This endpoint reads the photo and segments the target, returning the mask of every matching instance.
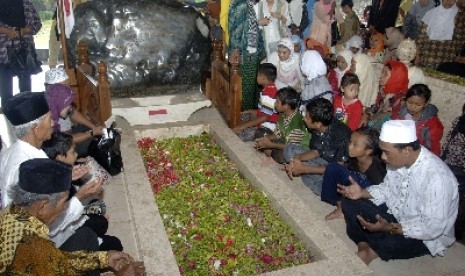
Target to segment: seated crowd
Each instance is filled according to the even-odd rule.
[[[0,151],[0,183],[1,201],[0,228],[2,260],[0,266],[0,274],[17,275],[100,275],[101,271],[111,270],[122,275],[141,275],[145,272],[144,264],[136,261],[123,251],[123,245],[118,238],[107,234],[108,224],[108,216],[103,198],[105,186],[108,182],[110,176],[93,158],[89,157],[87,149],[93,136],[102,134],[102,127],[94,124],[73,107],[74,93],[65,83],[67,76],[63,69],[52,69],[46,73],[46,92],[22,92],[9,99],[3,107],[3,112],[12,126],[12,130],[17,139],[12,145]]]
[[[462,113],[456,121],[441,148],[444,128],[438,116],[438,108],[430,102],[432,94],[420,65],[459,75],[465,48],[464,22],[465,0],[443,0],[435,7],[432,0],[421,0],[411,8],[400,5],[400,1],[373,1],[378,5],[366,23],[366,29],[351,31],[354,18],[351,0],[342,1],[341,7],[347,18],[341,21],[334,1],[328,0],[319,1],[314,5],[313,20],[307,37],[281,15],[286,9],[276,10],[275,4],[282,1],[267,1],[272,16],[263,21],[260,13],[253,13],[257,1],[243,1],[247,7],[242,7],[239,1],[229,6],[229,49],[238,49],[242,56],[248,57],[241,66],[243,80],[242,123],[233,130],[245,142],[252,142],[263,158],[263,166],[272,160],[283,165],[288,178],[301,177],[303,183],[323,201],[336,206],[335,210],[326,216],[327,220],[344,218],[347,226],[347,234],[358,246],[358,256],[367,263],[379,257],[383,260],[411,258],[428,254],[443,256],[446,250],[455,240],[454,229],[460,237],[463,231],[456,222],[463,221],[464,214],[458,214],[459,192],[463,192],[465,167],[463,162],[465,149]],[[268,43],[267,36],[276,18],[279,26],[288,28],[274,44]],[[336,23],[343,35],[341,40],[331,40],[331,33],[334,29],[331,22]],[[298,39],[290,39],[299,35],[306,43],[303,49]],[[377,64],[384,64],[380,75],[376,74]],[[397,16],[406,25],[395,25]],[[255,28],[256,36],[251,36],[250,25]],[[241,18],[239,13],[248,10]],[[265,38],[260,35],[263,27]],[[257,86],[264,89],[259,93]]]

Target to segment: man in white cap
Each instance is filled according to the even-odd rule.
[[[342,205],[347,227],[347,234],[358,246],[358,256],[367,264],[379,257],[383,260],[411,258],[428,254],[444,256],[446,248],[455,242],[454,225],[458,209],[458,182],[446,164],[438,157],[420,145],[417,139],[414,122],[410,120],[391,120],[384,124],[381,131],[379,146],[382,151],[382,159],[386,162],[388,170],[383,183],[363,189],[351,179],[351,186],[338,185],[338,190],[344,197]]]

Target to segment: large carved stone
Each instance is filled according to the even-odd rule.
[[[108,74],[110,83],[113,88],[132,86],[138,84],[150,85],[173,84],[200,84],[200,76],[202,71],[209,67],[210,44],[207,21],[195,9],[183,5],[176,1],[171,0],[94,0],[78,6],[75,11],[76,24],[70,39],[71,49],[75,49],[78,42],[82,40],[87,43],[91,61],[96,63],[102,60],[108,65]]]

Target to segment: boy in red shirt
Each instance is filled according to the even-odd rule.
[[[279,116],[274,108],[276,100],[277,89],[274,82],[275,82],[277,75],[277,69],[272,63],[264,63],[259,66],[257,77],[257,83],[264,88],[261,93],[257,111],[256,112],[257,117],[244,122],[233,130],[244,142],[253,141],[258,138],[262,137],[266,134],[271,134],[276,126]]]

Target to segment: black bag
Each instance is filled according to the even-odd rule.
[[[101,136],[97,136],[93,137],[88,149],[88,154],[96,160],[110,175],[114,176],[120,173],[123,169],[123,165],[120,148],[121,136],[114,128],[108,128],[104,130],[104,134]]]
[[[38,60],[34,43],[29,43],[25,41],[21,40],[19,44],[15,46],[13,42],[9,45],[7,45],[7,53],[8,59],[7,68],[12,76],[28,76],[36,74],[42,72],[42,67],[41,69],[42,62]]]

